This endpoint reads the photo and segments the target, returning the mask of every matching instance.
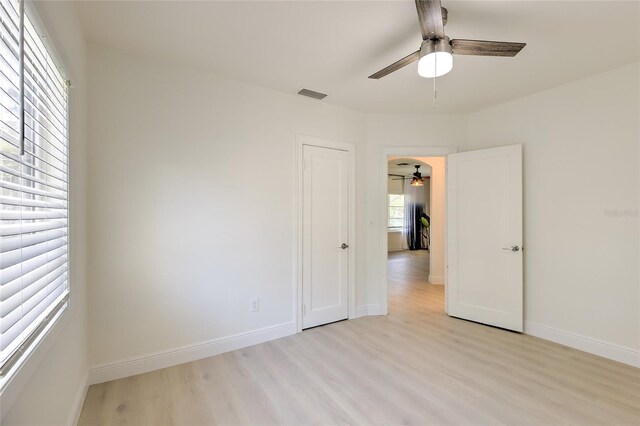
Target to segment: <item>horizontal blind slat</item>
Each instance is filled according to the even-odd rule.
[[[39,36],[30,22],[26,22],[25,41],[25,55],[34,60],[33,65],[38,69],[43,80],[51,89],[50,93],[62,103],[66,97],[66,88],[64,81],[57,68],[52,62],[50,57]]]
[[[8,330],[0,334],[0,350],[2,354],[3,359],[7,357],[6,352],[10,352],[13,348],[9,348],[9,345],[16,346],[16,340],[21,334],[23,329],[22,324],[17,320]]]
[[[49,285],[56,287],[65,280],[67,279],[67,269],[66,265],[62,265],[24,289],[16,293],[4,301],[0,307],[0,321],[2,321],[4,326],[5,318],[14,313],[14,311],[22,306],[27,300],[43,290]]]
[[[33,65],[38,71],[43,81],[51,90],[48,92],[63,105],[66,99],[66,85],[56,66],[52,63],[51,59],[34,27],[30,22],[26,22],[25,41],[25,56],[29,59],[34,60]]]
[[[13,2],[9,1],[2,2],[2,7],[13,24],[16,29],[19,27],[19,17],[18,10],[15,8],[17,7]]]
[[[68,289],[61,287],[57,287],[52,293],[48,294],[46,298],[37,305],[30,309],[28,313],[23,318],[24,335],[29,335],[32,330],[37,327],[48,314],[56,305],[55,300],[63,296],[64,293],[68,293]]]
[[[17,45],[13,45],[7,42],[7,41],[3,33],[0,37],[2,37],[2,41],[0,43],[0,54],[2,58],[0,62],[2,66],[2,73],[12,81],[15,81],[17,85],[19,80],[18,74],[19,62],[17,52]],[[11,76],[15,76],[15,79],[9,78]]]
[[[56,190],[51,190],[47,191],[31,187],[4,181],[0,183],[0,187],[10,190],[41,196],[59,199],[66,200],[66,191]]]
[[[24,324],[15,323],[11,329],[4,333],[0,334],[0,340],[4,340],[3,338],[10,333],[15,334],[12,329],[19,325],[24,330],[23,334],[29,335],[29,328],[34,328],[34,324],[36,324],[38,320],[47,315],[47,310],[54,307],[55,305],[47,300],[48,297],[45,297],[25,315],[21,318]],[[61,296],[64,290],[60,290],[55,294],[46,295],[52,298],[59,296]],[[5,342],[0,342],[0,350],[5,350],[4,346]]]
[[[66,209],[67,205],[65,202],[48,200],[40,200],[8,196],[0,196],[0,204],[3,204],[13,206],[38,207],[50,209]]]
[[[53,100],[47,93],[43,93],[43,86],[42,82],[32,75],[27,73],[25,75],[25,97],[35,106],[40,110],[45,111],[52,117],[56,119],[61,125],[66,127],[67,120],[66,107],[66,102],[60,105],[56,105]]]
[[[34,92],[42,93],[43,95],[39,96],[42,101],[49,106],[50,110],[54,113],[59,113],[61,117],[65,117],[65,105],[56,95],[56,94],[47,89],[47,80],[42,74],[42,70],[38,68],[30,51],[31,47],[29,44],[25,43],[25,85],[29,87]]]
[[[19,164],[14,164],[14,167],[18,165],[18,169],[10,167],[7,165],[2,165],[2,155],[0,155],[0,171],[11,175],[31,182],[36,184],[45,185],[50,187],[64,192],[66,190],[65,186],[67,182],[50,176],[48,177],[52,180],[55,178],[56,182],[35,177],[25,173],[21,170],[22,166]],[[6,161],[13,160],[14,156],[12,154],[11,157],[6,157]],[[0,185],[2,185],[2,181],[0,181]]]
[[[11,237],[7,237],[0,239],[0,253],[5,253],[23,248],[28,248],[29,246],[68,236],[66,227],[60,229],[56,229],[39,232],[36,232],[28,234],[21,234]]]
[[[21,262],[0,271],[0,285],[4,285],[21,277],[21,276],[25,276],[50,262],[52,260],[54,260],[66,255],[66,243],[65,246],[55,249],[51,251]]]
[[[59,219],[63,219],[67,217],[66,211],[60,211],[52,210],[54,211],[44,210],[22,210],[16,209],[14,210],[0,210],[0,220],[36,220]]]
[[[48,252],[60,247],[65,246],[68,242],[66,237],[54,239],[41,243],[11,251],[2,253],[2,257],[0,259],[0,270],[10,267]]]
[[[29,126],[41,137],[38,139],[46,140],[47,144],[58,150],[58,152],[66,157],[67,155],[61,150],[60,146],[63,146],[63,141],[66,135],[64,130],[59,129],[60,124],[53,122],[51,118],[44,112],[32,104],[27,97],[25,104],[25,110],[29,118],[36,124],[50,134],[51,138],[44,135],[35,128],[33,123],[29,123]]]
[[[55,270],[21,292],[19,292],[3,303],[0,313],[0,320],[2,323],[0,326],[0,332],[6,331],[18,320],[27,314],[44,299],[53,294],[61,285],[65,285],[68,277],[66,268],[64,266]]]
[[[16,79],[18,77],[13,75],[7,76],[4,69],[2,69],[5,65],[0,60],[0,87],[2,94],[2,104],[5,109],[10,112],[10,115],[2,113],[2,121],[14,119],[19,119],[20,110],[19,105],[19,91],[11,79],[12,78]]]
[[[19,136],[18,132],[14,129],[15,123],[10,119],[6,118],[0,122],[0,138],[1,138],[10,144],[15,146],[19,146]]]
[[[22,276],[22,279],[18,278],[0,287],[0,301],[4,301],[15,294],[38,280],[60,266],[66,263],[67,259],[66,254],[50,261],[28,273]]]
[[[68,226],[67,221],[57,220],[59,221],[50,221],[33,223],[29,223],[20,225],[12,224],[0,224],[0,237],[11,236],[34,232],[44,231],[62,228],[66,228]]]
[[[35,81],[31,75],[25,73],[25,96],[33,105],[37,105],[39,110],[46,110],[60,123],[64,125],[66,122],[66,116],[65,111],[66,105],[54,105],[51,99],[41,93],[45,89],[39,85],[37,81]]]
[[[61,168],[35,154],[30,146],[29,139],[25,139],[26,150],[24,156],[17,155],[14,153],[0,152],[0,155],[24,165],[25,166],[52,177],[66,181],[67,171],[67,165],[63,164]],[[11,142],[15,147],[20,145],[16,142]],[[35,160],[42,164],[34,164]],[[29,131],[30,129],[26,128],[25,130]]]
[[[8,331],[17,323],[21,320],[23,316],[21,310],[14,309],[0,319],[0,334],[4,334]],[[2,308],[5,308],[5,302],[3,302]],[[11,297],[19,296],[19,293]],[[21,303],[17,307],[21,307]],[[10,299],[6,300],[9,301]]]

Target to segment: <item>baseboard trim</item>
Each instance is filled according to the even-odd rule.
[[[444,283],[444,276],[430,275],[429,274],[428,281],[430,284],[443,285]]]
[[[67,424],[75,426],[78,424],[84,403],[88,389],[89,385],[89,377],[88,372],[85,372],[84,376],[81,383],[81,387],[79,388],[73,403],[72,408],[70,415],[69,420]]]
[[[370,304],[366,305],[362,305],[356,307],[356,317],[371,316],[381,315],[385,315],[385,314],[382,308],[382,305],[378,304]]]
[[[96,366],[89,369],[89,384],[96,384],[144,373],[185,363],[254,345],[294,334],[297,332],[296,323],[292,321],[247,332],[241,333],[196,344],[181,347],[166,351],[162,351],[113,363]]]
[[[576,349],[596,355],[629,365],[640,368],[640,351],[634,349],[613,344],[574,333],[561,330],[544,325],[529,321],[525,321],[524,328],[525,334],[537,337],[567,346]]]

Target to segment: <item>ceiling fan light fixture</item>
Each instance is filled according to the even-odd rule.
[[[416,177],[414,177],[410,183],[410,186],[419,187],[420,187],[424,186],[423,181],[423,180]]]
[[[453,56],[449,37],[434,40],[430,39],[423,41],[420,51],[420,58],[418,64],[418,72],[420,76],[427,78],[439,77],[446,74],[452,70],[453,64]]]

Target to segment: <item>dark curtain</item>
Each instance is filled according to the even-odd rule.
[[[407,243],[409,250],[417,250],[427,248],[425,243],[423,240],[423,227],[421,219],[424,212],[424,204],[418,203],[408,203],[405,208],[405,223],[404,232],[407,239]]]

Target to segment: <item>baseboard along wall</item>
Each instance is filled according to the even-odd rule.
[[[367,305],[360,305],[356,307],[356,318],[367,316],[371,316],[384,315],[384,310],[382,309],[382,305],[378,304],[369,304]]]
[[[428,281],[431,284],[442,285],[444,284],[444,276],[434,275],[429,275],[428,280]]]
[[[296,333],[296,323],[292,321],[230,336],[159,352],[90,368],[89,373],[89,384],[96,384],[144,373],[209,357],[291,335]]]
[[[87,371],[83,378],[80,389],[79,388],[73,403],[67,424],[73,426],[77,425],[80,417],[86,396],[88,390],[89,384],[89,375]]]
[[[551,341],[566,346],[596,355],[636,367],[640,368],[640,351],[606,342],[574,333],[565,331],[530,321],[525,321],[524,328],[525,334]]]

